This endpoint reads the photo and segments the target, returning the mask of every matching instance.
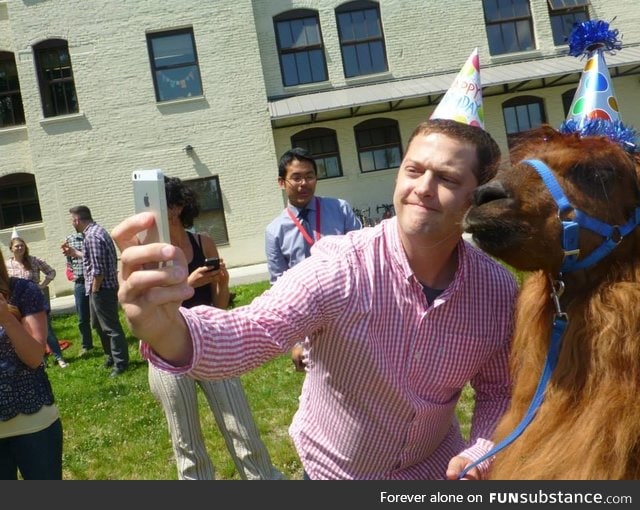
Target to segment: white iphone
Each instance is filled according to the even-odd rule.
[[[164,175],[162,171],[158,169],[150,170],[137,170],[132,173],[132,180],[135,210],[136,213],[148,211],[153,213],[155,217],[155,226],[139,235],[140,243],[147,244],[159,242],[166,243],[170,243],[168,216],[168,212],[165,189]]]

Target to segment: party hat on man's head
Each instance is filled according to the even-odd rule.
[[[11,239],[20,238],[20,236],[15,226],[14,225],[12,232]]]
[[[577,132],[583,136],[601,135],[606,136],[624,145],[634,145],[635,131],[624,126],[621,121],[619,109],[612,82],[604,57],[604,53],[621,49],[621,43],[618,37],[618,30],[609,30],[609,23],[599,20],[591,20],[580,23],[576,23],[569,37],[569,55],[587,58],[579,84],[567,117],[560,127],[560,131],[567,133]]]
[[[484,116],[478,49],[475,48],[460,71],[452,84],[432,114],[430,119],[448,119],[475,126],[484,129]]]

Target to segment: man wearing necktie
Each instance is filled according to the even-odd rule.
[[[270,279],[272,284],[287,270],[303,260],[311,254],[313,244],[323,236],[330,235],[339,235],[362,228],[362,224],[355,214],[350,204],[344,200],[330,197],[319,197],[315,195],[317,180],[317,165],[310,153],[304,149],[296,147],[285,152],[280,159],[279,166],[278,184],[287,196],[287,206],[267,227],[265,235],[265,248]],[[298,370],[303,370],[302,349],[298,344],[292,351],[292,358]]]

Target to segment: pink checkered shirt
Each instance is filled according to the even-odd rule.
[[[181,310],[193,338],[194,354],[190,366],[174,368],[156,356],[144,342],[141,353],[160,368],[176,373],[188,372],[197,379],[222,378],[239,375],[290,349],[298,338],[310,336],[309,364],[297,412],[289,429],[306,472],[313,479],[443,479],[449,459],[461,453],[475,460],[489,449],[495,424],[508,405],[510,390],[508,356],[517,286],[509,272],[480,251],[463,241],[458,244],[459,263],[453,283],[429,306],[419,281],[415,278],[400,243],[396,217],[372,228],[324,238],[313,247],[312,256],[285,272],[275,284],[249,306],[226,311],[203,306]],[[470,381],[476,393],[476,402],[469,443],[463,441],[454,409],[464,386]]]

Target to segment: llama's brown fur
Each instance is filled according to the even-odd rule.
[[[491,479],[640,479],[640,229],[636,228],[605,261],[591,268],[562,275],[567,290],[561,301],[569,320],[557,366],[547,387],[544,400],[534,419],[519,438],[497,454],[490,475]],[[519,296],[512,356],[514,387],[511,406],[499,424],[495,436],[497,442],[514,430],[528,409],[542,370],[550,341],[554,308],[550,295],[551,290],[550,275],[555,278],[558,272],[558,248],[541,237],[558,238],[557,232],[543,230],[551,223],[539,222],[540,230],[533,228],[513,241],[510,264],[532,270],[531,261],[519,260],[526,249],[520,252],[514,247],[537,241],[548,250],[556,250],[539,258],[540,270],[534,272],[524,282]],[[580,202],[578,207],[587,213],[609,222],[603,214],[618,218],[639,205],[637,184],[622,177],[607,189],[608,211],[594,203],[599,214],[594,214],[590,206],[599,195],[580,197],[580,187],[572,187],[569,180],[577,178],[571,151],[556,152],[564,143],[584,152],[591,147],[590,141],[560,135],[545,127],[541,136],[547,143],[526,146],[516,153],[518,162],[525,157],[544,159],[549,166],[565,173],[561,182],[571,202]],[[518,205],[507,211],[492,204],[478,205],[477,218],[483,210],[482,222],[497,228],[493,220],[518,213],[538,194],[536,211],[551,215],[554,205],[536,182],[538,176],[521,165],[514,170],[526,173],[526,177],[501,174],[498,179]],[[611,158],[622,165],[620,172],[634,172],[629,156],[608,141],[595,140],[596,150],[606,152],[586,159],[584,171],[595,170]],[[493,252],[510,253],[506,244]],[[586,243],[595,243],[595,239],[581,234]],[[493,251],[491,243],[484,248]]]

